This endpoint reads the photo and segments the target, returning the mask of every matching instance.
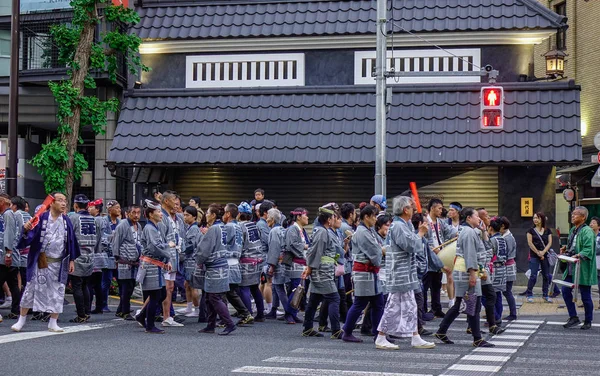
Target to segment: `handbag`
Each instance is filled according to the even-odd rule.
[[[547,252],[545,257],[547,257],[549,264],[549,266],[555,266],[556,262],[558,259],[558,257],[556,253],[553,249],[549,249]],[[546,243],[540,235],[537,230],[534,229],[534,231],[544,246],[545,248],[546,244]]]
[[[293,257],[294,259],[292,252],[285,251],[287,252],[283,252],[282,261],[281,259],[281,264],[289,266],[293,266]]]
[[[298,310],[304,297],[305,293],[305,286],[304,288],[305,281],[306,280],[302,279],[297,287],[293,290],[293,295],[290,304],[291,307]]]
[[[470,316],[474,316],[476,311],[477,300],[477,296],[473,293],[469,293],[469,291],[466,291],[463,297],[463,302],[465,303],[463,311],[466,314]]]
[[[44,269],[48,268],[48,263],[46,255],[44,250],[44,252],[40,252],[37,262],[38,269]]]

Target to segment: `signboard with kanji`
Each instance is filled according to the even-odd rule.
[[[529,197],[522,197],[521,200],[521,216],[524,217],[533,217],[534,213],[533,204],[533,198]]]

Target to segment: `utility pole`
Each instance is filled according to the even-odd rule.
[[[376,39],[376,142],[375,179],[375,194],[380,194],[386,196],[386,98],[386,55],[387,51],[386,38],[387,16],[387,0],[377,0]]]
[[[6,184],[6,193],[11,196],[17,195],[17,176],[18,146],[18,96],[19,74],[19,59],[20,35],[19,31],[20,13],[20,0],[12,0],[11,38],[10,74],[9,89],[9,112],[7,161],[5,174]]]

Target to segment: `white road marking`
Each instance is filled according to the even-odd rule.
[[[50,332],[46,330],[42,331],[29,332],[27,331],[11,334],[0,336],[0,344],[8,343],[51,336],[69,334],[112,327],[126,322],[120,319],[116,319],[106,323],[93,324],[74,326],[64,327],[64,332],[60,333]],[[27,330],[27,326],[23,329]]]
[[[491,343],[497,346],[517,347],[520,347],[524,345],[524,342],[520,342],[504,341],[498,341],[494,338],[495,339],[488,341]]]
[[[531,329],[535,329],[539,328],[540,325],[532,324],[527,324],[511,323],[506,326],[506,328],[516,328]]]
[[[527,340],[530,336],[517,335],[505,334],[501,334],[497,336],[494,336],[493,339],[496,340],[502,340],[506,339],[517,340]]]
[[[511,356],[503,356],[481,355],[467,355],[462,358],[461,357],[461,361],[465,360],[472,361],[497,362],[505,362],[509,360]]]
[[[298,368],[276,367],[267,367],[245,366],[231,371],[235,373],[244,373],[268,375],[284,375],[307,376],[319,375],[322,376],[433,376],[429,374],[416,374],[381,372],[360,371],[348,370],[315,369],[309,368]]]
[[[544,323],[544,321],[534,320],[523,320],[519,319],[515,321],[510,322],[512,323],[519,324],[536,324],[540,325]]]
[[[535,330],[520,329],[506,328],[505,333],[510,334],[527,334],[531,335],[531,334],[535,333]]]
[[[549,321],[545,323],[549,325],[559,325],[561,326],[565,324],[567,322],[559,322]],[[592,322],[592,327],[600,327],[600,324],[593,324]],[[583,325],[583,322],[582,323]]]
[[[501,366],[490,366],[470,364],[455,364],[450,367],[449,370],[470,371],[490,372],[495,373],[493,372],[498,372],[501,368]]]
[[[481,352],[498,353],[502,353],[513,354],[517,352],[517,349],[507,348],[501,348],[497,347],[495,348],[476,348],[472,351],[475,352]]]
[[[276,356],[266,359],[262,362],[283,363],[298,363],[306,365],[310,364],[321,365],[368,367],[386,366],[393,367],[399,364],[397,360],[385,360],[375,359],[371,360],[351,359],[327,358],[294,357],[293,357]],[[435,359],[431,359],[427,364],[415,363],[404,361],[402,363],[403,368],[408,369],[416,369],[420,368],[427,369],[444,369],[449,362],[439,363],[433,363]]]
[[[386,351],[376,350],[373,346],[373,350],[354,350],[317,348],[298,348],[291,351],[291,353],[300,354],[337,355],[339,355],[341,350],[346,355],[352,357],[363,357],[367,359],[371,357],[382,358],[398,358],[421,359],[431,360],[431,354],[427,352],[414,352],[392,351]],[[435,357],[437,359],[454,360],[459,358],[461,354],[440,354],[436,352]]]

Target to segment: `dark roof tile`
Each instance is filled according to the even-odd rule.
[[[366,34],[375,32],[376,2],[371,0],[350,1],[318,1],[263,3],[242,3],[234,5],[213,5],[201,4],[189,6],[155,7],[141,7],[137,10],[143,20],[134,28],[142,39],[167,39],[287,36]],[[392,3],[395,8],[389,13],[394,22],[396,31],[402,28],[414,32],[531,29],[556,29],[565,21],[562,17],[546,9],[534,0],[475,0],[467,1],[429,0],[399,0]]]
[[[121,111],[118,126],[109,156],[110,161],[127,164],[142,163],[370,163],[374,162],[375,96],[370,92],[363,90],[334,93],[317,90],[313,93],[283,94],[276,91],[259,95],[229,94],[156,96],[139,94],[126,100]],[[477,87],[461,91],[401,90],[394,93],[387,126],[388,162],[403,163],[461,162],[480,163],[484,162],[557,163],[578,162],[581,158],[581,143],[579,109],[579,89],[565,84],[553,84],[551,91],[542,83],[534,87],[505,89],[505,129],[496,133],[479,130],[479,92]]]

